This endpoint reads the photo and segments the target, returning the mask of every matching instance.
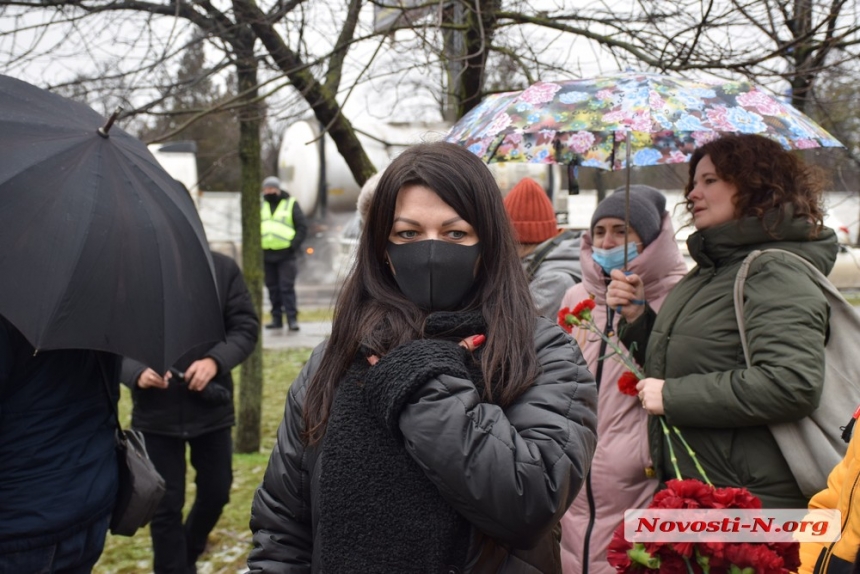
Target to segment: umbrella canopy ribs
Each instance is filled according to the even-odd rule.
[[[207,239],[191,197],[156,161],[144,144],[85,105],[6,76],[0,76],[0,313],[16,326],[38,351],[69,348],[103,350],[134,358],[163,373],[181,355],[199,345],[224,340],[224,330]]]

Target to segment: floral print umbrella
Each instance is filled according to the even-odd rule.
[[[805,149],[823,147],[843,147],[841,143],[801,112],[746,82],[700,83],[656,74],[628,72],[599,78],[557,82],[537,82],[521,92],[510,92],[489,96],[452,127],[445,140],[465,146],[488,163],[510,161],[565,164],[619,170],[626,166],[625,142],[629,134],[633,167],[687,162],[693,149],[726,133],[755,133],[776,139],[787,149]]]

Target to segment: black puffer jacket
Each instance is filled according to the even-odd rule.
[[[433,376],[413,393],[400,412],[398,423],[408,452],[426,472],[446,501],[472,524],[464,572],[479,573],[532,574],[560,572],[558,529],[553,531],[579,489],[588,470],[596,441],[596,388],[577,346],[558,326],[541,317],[536,324],[535,345],[541,370],[536,383],[507,408],[482,402],[471,380],[444,374]],[[302,412],[309,382],[323,358],[323,345],[317,348],[288,393],[285,414],[265,476],[253,502],[251,520],[254,544],[248,562],[252,573],[311,573],[320,571],[319,543],[321,458],[318,447],[306,448],[301,438],[304,427]]]
[[[153,388],[141,389],[136,386],[136,381],[147,366],[127,358],[123,360],[121,381],[132,389],[133,406],[132,425],[136,430],[170,436],[190,438],[233,425],[235,421],[233,401],[215,404],[203,400],[200,392],[188,390],[187,384],[172,380],[167,389]],[[249,293],[239,268],[233,259],[214,251],[212,254],[227,340],[212,346],[203,346],[187,353],[173,366],[183,373],[190,364],[199,359],[210,357],[218,364],[218,372],[208,385],[219,385],[227,389],[232,397],[233,385],[231,370],[247,358],[256,344],[259,334],[259,322]]]

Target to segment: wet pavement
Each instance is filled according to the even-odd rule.
[[[330,334],[331,328],[331,322],[303,322],[299,320],[300,331],[289,331],[286,326],[280,329],[263,329],[263,349],[302,348],[314,348],[326,338]]]
[[[326,283],[316,283],[305,280],[300,275],[296,285],[297,300],[299,307],[299,331],[291,331],[285,326],[279,329],[263,329],[263,349],[306,348],[312,349],[322,342],[331,332],[331,321],[302,321],[302,309],[323,309],[332,307],[337,291],[337,286]],[[266,311],[270,308],[268,295],[264,289],[263,298],[263,306]]]

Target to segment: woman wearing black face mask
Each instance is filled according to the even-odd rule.
[[[536,316],[499,191],[488,169],[469,151],[448,143],[416,145],[399,156],[383,174],[373,197],[355,265],[339,297],[330,340],[315,351],[289,392],[284,420],[262,484],[254,500],[251,522],[255,547],[248,560],[251,572],[399,573],[452,572],[560,572],[558,522],[582,484],[595,446],[595,387],[576,344],[554,323]]]

